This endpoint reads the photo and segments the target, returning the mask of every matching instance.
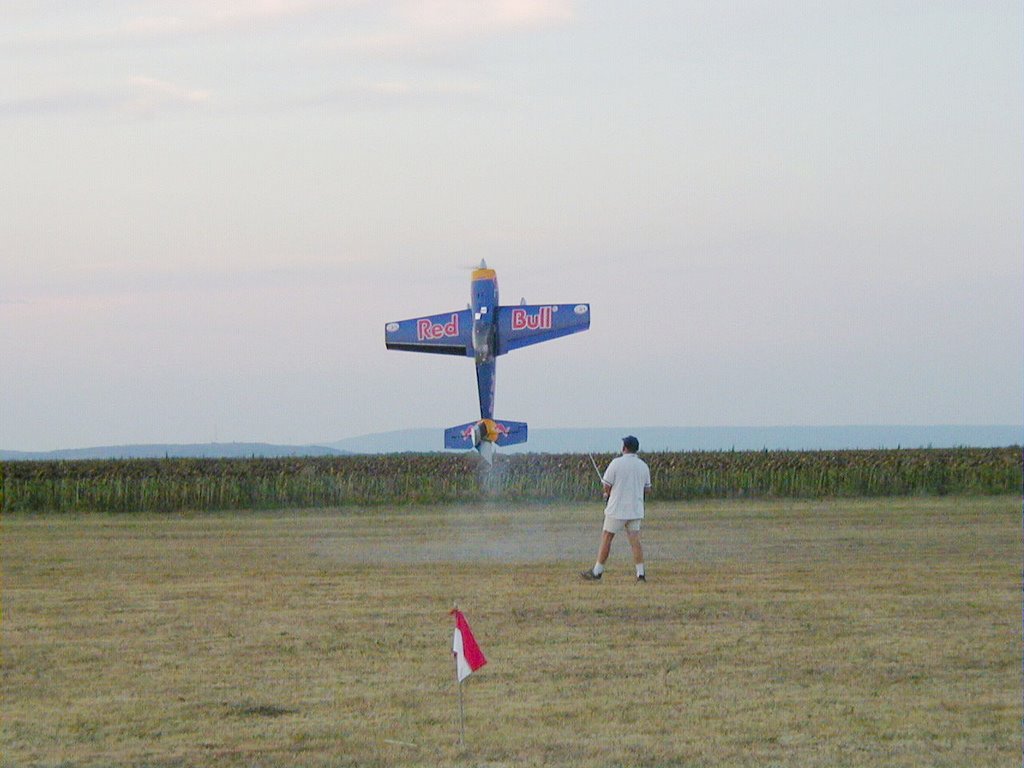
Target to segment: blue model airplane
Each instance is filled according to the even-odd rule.
[[[464,310],[386,323],[385,340],[387,349],[475,357],[481,419],[445,429],[444,447],[454,449],[475,447],[488,462],[492,458],[495,447],[523,443],[527,441],[527,423],[497,420],[493,416],[496,357],[514,349],[587,330],[590,324],[590,304],[560,304],[500,306],[496,274],[482,259],[479,267],[473,271],[471,281],[471,304]]]

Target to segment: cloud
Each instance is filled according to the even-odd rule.
[[[119,86],[112,86],[105,92],[80,88],[71,88],[25,98],[0,101],[0,118],[79,115],[109,113],[122,113],[145,116],[164,111],[205,107],[211,103],[213,94],[208,90],[189,87],[147,76],[132,76]]]
[[[103,10],[66,14],[56,27],[49,19],[54,10],[25,10],[0,38],[6,45],[50,48],[63,45],[132,44],[217,33],[250,32],[255,25],[264,30],[301,24],[311,25],[307,31],[327,35],[358,35],[364,40],[411,42],[415,38],[448,41],[476,39],[514,31],[562,25],[574,20],[576,0],[177,0],[145,0],[128,4],[104,17]]]
[[[459,37],[494,34],[517,29],[542,27],[571,21],[573,17],[572,3],[567,0],[411,0],[404,3],[400,14],[416,31],[438,31],[447,36]]]
[[[67,117],[110,114],[146,118],[165,113],[233,109],[214,97],[213,91],[141,75],[127,78],[122,86],[110,88],[106,93],[84,89],[68,89],[27,98],[0,101],[0,119]],[[447,104],[470,103],[487,97],[491,90],[487,84],[470,77],[447,76],[435,77],[413,74],[409,76],[372,80],[355,80],[320,89],[318,93],[297,94],[262,103],[262,108],[284,110],[337,106],[349,110],[387,110],[413,104],[432,104],[442,101]],[[234,107],[245,106],[244,102],[237,102]]]
[[[335,47],[374,55],[390,55],[410,53],[421,55],[435,51],[448,52],[449,47],[471,43],[507,34],[568,24],[575,19],[574,0],[397,0],[389,4],[384,2],[377,7],[378,16],[359,33],[347,34],[335,42]]]
[[[173,36],[240,29],[256,24],[268,24],[321,14],[345,25],[368,15],[379,27],[374,34],[382,37],[427,35],[450,40],[492,35],[512,30],[534,28],[566,23],[574,18],[574,0],[380,0],[376,3],[365,0],[219,0],[211,2],[195,2],[170,5],[171,13],[140,14],[117,25],[111,36],[132,39]]]
[[[248,31],[254,26],[265,26],[310,16],[329,11],[343,10],[364,4],[369,0],[192,0],[184,2],[149,1],[126,4],[130,15],[120,15],[97,21],[102,15],[102,10],[89,14],[67,15],[58,27],[45,22],[45,11],[36,12],[37,23],[33,24],[28,13],[20,32],[0,38],[6,43],[49,47],[56,45],[77,44],[90,45],[100,43],[107,45],[132,44],[223,32]]]
[[[447,103],[470,102],[485,97],[490,89],[484,84],[473,80],[441,79],[434,80],[406,78],[363,82],[356,82],[330,90],[322,96],[308,100],[309,103],[342,105],[349,109],[369,108],[374,109],[417,103],[435,103],[441,99]]]
[[[211,91],[184,87],[176,84],[146,76],[134,76],[128,79],[133,94],[122,106],[132,113],[150,114],[161,109],[171,107],[204,105],[210,102]]]
[[[64,116],[79,114],[96,113],[115,110],[124,100],[111,95],[80,89],[66,89],[62,91],[22,98],[0,101],[0,119],[9,118]]]
[[[117,113],[139,116],[232,104],[241,109],[286,108],[314,103],[373,108],[412,103],[474,100],[494,90],[480,71],[462,58],[468,49],[497,37],[528,33],[572,23],[576,15],[575,0],[177,0],[145,0],[114,8],[107,16],[78,12],[57,28],[28,13],[11,39],[45,57],[74,50],[85,65],[67,74],[71,82],[45,84],[28,78],[23,96],[0,100],[0,119],[9,118]],[[218,99],[209,88],[184,83],[166,64],[156,67],[146,62],[187,45],[180,58],[184,62],[195,45],[217,46],[217,55],[232,60],[251,53],[253,46],[274,57],[276,88],[258,88],[260,70],[249,80],[216,83]],[[98,54],[120,48],[125,51],[124,61],[135,63],[119,84],[111,78],[107,60]],[[311,70],[325,73],[318,82],[305,77]],[[145,70],[160,68],[160,78]]]
[[[333,8],[353,5],[352,0],[345,2],[330,2],[326,0],[217,0],[208,2],[196,2],[171,5],[175,12],[171,14],[140,15],[126,21],[116,27],[115,36],[133,39],[159,37],[168,37],[243,29],[260,24],[267,24],[302,17]]]
[[[381,278],[382,265],[369,259],[325,263],[320,261],[284,260],[244,261],[227,259],[206,263],[191,261],[168,263],[122,259],[111,259],[56,267],[31,267],[29,272],[8,276],[4,284],[4,294],[0,295],[0,308],[43,303],[56,304],[75,304],[80,302],[154,300],[160,297],[189,296],[194,298],[223,296],[259,292],[290,292],[319,289],[326,285],[341,286],[359,281],[372,283]]]

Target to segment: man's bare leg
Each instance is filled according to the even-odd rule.
[[[608,531],[602,531],[602,537],[597,558],[597,564],[603,567],[609,556],[611,544],[615,534]]]
[[[599,580],[604,570],[604,564],[609,556],[611,544],[615,534],[607,531],[602,531],[602,536],[599,548],[597,561],[591,570],[585,571],[580,574],[585,580],[594,581]]]
[[[645,577],[644,563],[640,532],[638,531],[627,531],[627,535],[630,543],[636,568],[637,578]]]

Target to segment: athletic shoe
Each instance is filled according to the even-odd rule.
[[[646,580],[645,575],[641,575],[637,576],[636,581],[638,583],[646,583]]]
[[[580,573],[580,577],[585,580],[590,581],[596,581],[602,579],[602,574],[595,574],[592,569],[589,569]]]

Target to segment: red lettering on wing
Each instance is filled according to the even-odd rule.
[[[457,337],[459,334],[459,318],[457,313],[453,313],[448,323],[434,323],[428,318],[419,319],[417,322],[417,339],[421,341]]]
[[[553,314],[553,308],[550,306],[545,306],[540,308],[537,314],[529,314],[525,309],[519,308],[513,308],[511,318],[513,331],[520,330],[544,330],[552,328]]]

